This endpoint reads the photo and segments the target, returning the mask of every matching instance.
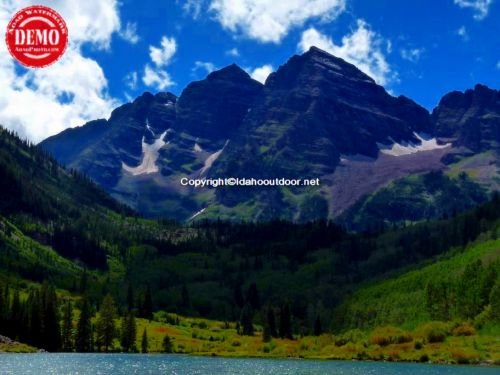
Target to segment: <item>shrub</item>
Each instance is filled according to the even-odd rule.
[[[349,343],[355,343],[359,341],[363,338],[363,333],[358,329],[354,329],[348,331],[341,335],[337,337],[335,337],[335,345],[338,346],[343,346]]]
[[[235,340],[230,344],[234,347],[238,347],[241,346],[241,342],[237,340]]]
[[[477,352],[461,350],[462,349],[453,349],[451,352],[451,356],[456,363],[461,364],[471,364],[476,363],[479,361],[479,357]]]
[[[426,354],[422,354],[419,359],[420,362],[429,362],[429,356]]]
[[[382,346],[386,346],[390,344],[399,344],[413,341],[411,335],[407,332],[395,327],[389,326],[384,327],[376,328],[373,332],[370,338],[371,343],[377,345]]]
[[[423,344],[420,340],[416,340],[414,346],[415,350],[421,350],[423,348]]]
[[[445,323],[441,322],[429,322],[418,328],[417,331],[425,340],[426,342],[431,343],[437,343],[444,342],[446,338],[449,334],[449,328]]]
[[[455,328],[453,329],[452,334],[455,336],[471,336],[476,334],[476,332],[474,328],[471,324],[467,323],[462,323]]]

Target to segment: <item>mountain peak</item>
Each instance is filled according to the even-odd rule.
[[[209,74],[206,79],[209,80],[228,80],[241,81],[250,79],[250,77],[247,72],[246,72],[240,67],[236,64],[232,64],[227,66],[219,70],[217,70]]]

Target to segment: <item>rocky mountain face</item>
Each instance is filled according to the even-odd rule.
[[[500,150],[500,91],[493,90],[483,85],[476,85],[474,89],[464,91],[464,93],[456,91],[449,93],[442,98],[438,106],[432,113],[432,118],[436,126],[436,135],[444,140],[452,142],[455,147],[464,147],[473,152],[478,152],[490,150]]]
[[[60,161],[87,174],[116,197],[149,216],[165,216],[183,220],[199,217],[254,220],[265,220],[278,217],[298,221],[336,217],[361,199],[383,187],[393,180],[417,173],[452,169],[455,162],[465,166],[468,158],[499,149],[500,117],[499,92],[479,85],[473,90],[447,94],[432,114],[405,96],[393,97],[356,67],[313,46],[307,53],[292,58],[268,77],[264,86],[253,80],[238,66],[232,65],[208,75],[206,79],[189,84],[178,99],[171,93],[144,94],[133,102],[116,109],[108,120],[96,120],[76,129],[69,129],[41,143],[41,147],[50,152]],[[321,185],[316,187],[240,187],[198,188],[182,186],[181,177],[200,178],[234,177],[265,178],[320,178]],[[494,157],[489,154],[480,163],[467,166],[481,169],[482,183],[492,182],[498,173]]]

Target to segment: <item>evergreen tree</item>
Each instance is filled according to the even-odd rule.
[[[188,311],[190,308],[191,303],[190,300],[189,292],[187,287],[184,283],[182,286],[181,293],[181,304],[184,309],[184,311]]]
[[[246,298],[246,300],[254,310],[256,310],[260,309],[260,302],[259,293],[257,288],[256,283],[252,283],[249,287],[247,291]]]
[[[80,316],[77,325],[77,332],[75,342],[75,347],[77,352],[91,352],[93,348],[93,330],[91,324],[91,308],[87,297],[84,295],[81,306]]]
[[[313,332],[314,335],[317,336],[321,335],[323,332],[320,316],[318,314],[317,316],[314,323]]]
[[[63,351],[68,352],[73,351],[73,309],[71,301],[68,299],[64,305],[63,312],[63,317],[61,337],[61,346]]]
[[[450,319],[451,315],[452,295],[450,286],[449,282],[441,281],[429,281],[426,287],[425,291],[426,301],[426,308],[432,320],[446,321]]]
[[[267,319],[264,323],[263,328],[262,339],[264,343],[266,343],[270,342],[272,338],[268,322],[267,323]]]
[[[496,322],[500,322],[500,278],[497,278],[497,280],[491,291],[489,301],[490,299],[491,312],[492,316],[492,320]]]
[[[42,315],[43,319],[42,328],[42,340],[44,344],[43,347],[48,351],[54,352],[60,350],[61,344],[60,323],[58,306],[56,293],[54,287],[44,284],[42,287],[41,295],[42,301]]]
[[[171,338],[167,335],[163,338],[162,347],[164,353],[172,353],[173,351],[173,344]]]
[[[104,298],[101,305],[96,322],[96,344],[98,348],[104,347],[104,351],[108,352],[109,348],[112,347],[113,341],[116,336],[116,323],[115,325],[116,310],[113,299],[109,293]]]
[[[12,334],[13,332],[16,336],[21,329],[21,320],[22,312],[21,308],[20,295],[18,290],[16,289],[14,292],[10,309],[9,330]]]
[[[270,305],[267,310],[267,324],[269,328],[270,334],[273,337],[278,337],[278,334],[276,324],[275,314],[274,310]]]
[[[142,335],[141,344],[141,352],[144,353],[148,353],[149,347],[147,332],[146,328],[145,327]]]
[[[135,318],[133,312],[129,312],[128,314],[124,316],[122,320],[121,335],[121,343],[122,349],[126,352],[130,351],[134,352],[137,350],[136,345],[137,328]]]
[[[248,302],[243,308],[240,317],[241,326],[242,330],[241,334],[244,335],[253,336],[254,332],[253,321],[253,310],[250,304]]]
[[[153,318],[153,304],[151,290],[149,286],[148,286],[145,293],[143,305],[142,303],[142,316],[148,320],[152,320]]]
[[[134,292],[133,288],[131,284],[128,285],[127,294],[127,305],[128,311],[132,311],[135,307]]]
[[[291,321],[291,316],[290,309],[288,303],[285,303],[281,305],[280,311],[279,332],[279,336],[282,338],[293,339]]]
[[[462,318],[471,319],[480,313],[481,309],[481,281],[480,277],[482,269],[481,259],[467,265],[458,284],[457,305],[458,310]]]

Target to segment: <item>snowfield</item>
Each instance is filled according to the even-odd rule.
[[[131,174],[135,176],[146,174],[158,173],[159,169],[156,163],[159,156],[159,150],[168,143],[163,140],[167,133],[167,130],[156,139],[154,143],[150,144],[145,142],[145,137],[142,138],[142,160],[140,164],[136,167],[131,167],[122,162],[122,169]]]
[[[409,142],[404,142],[400,144],[394,141],[391,145],[380,144],[382,143],[377,143],[381,153],[392,156],[400,156],[413,154],[418,152],[435,150],[447,148],[451,146],[450,143],[442,145],[438,145],[436,138],[431,138],[424,134],[420,134],[414,133],[415,137],[420,141],[420,144],[416,144]]]

